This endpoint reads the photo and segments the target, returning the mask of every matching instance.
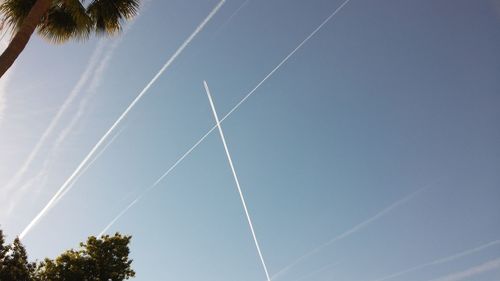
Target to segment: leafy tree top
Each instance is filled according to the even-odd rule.
[[[135,272],[131,269],[132,260],[129,259],[129,244],[131,240],[131,236],[127,236],[117,233],[113,236],[105,235],[99,238],[93,236],[89,237],[85,243],[80,243],[80,249],[71,249],[66,251],[54,259],[47,258],[41,262],[29,262],[25,249],[21,242],[16,238],[11,245],[5,245],[4,237],[0,229],[0,281],[105,281],[120,281],[135,277]]]

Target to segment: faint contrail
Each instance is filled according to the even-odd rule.
[[[82,88],[84,84],[90,84],[79,104],[77,112],[73,116],[71,120],[61,131],[56,139],[52,144],[48,155],[45,159],[39,172],[31,179],[27,180],[27,182],[16,190],[9,200],[9,207],[6,215],[10,215],[18,201],[23,197],[29,187],[41,179],[48,177],[48,170],[51,163],[57,150],[64,142],[74,127],[81,119],[85,111],[87,103],[93,95],[100,84],[102,75],[115,51],[130,28],[135,20],[125,27],[125,29],[119,39],[115,40],[111,45],[105,48],[106,50],[103,55],[97,54],[94,59],[98,61],[98,65],[90,64],[77,84],[78,88],[75,85],[73,99],[79,92],[83,92]],[[60,117],[55,116],[52,121],[53,123],[51,129],[46,131],[46,133],[38,143],[42,145],[52,130],[59,123]],[[106,40],[102,39],[98,44],[101,53]],[[32,151],[34,157],[38,152],[40,145]],[[60,108],[61,113],[68,108]],[[71,103],[67,98],[68,103],[66,107]],[[38,189],[42,188],[43,185],[39,185]],[[90,75],[85,74],[90,71]]]
[[[248,93],[244,97],[244,98],[233,107],[220,121],[221,123],[227,118],[236,110],[269,78],[292,56],[308,41],[334,16],[351,0],[348,0],[344,2],[327,18],[294,49],[274,68]],[[174,164],[167,169],[155,182],[139,195],[141,198],[147,193],[154,188],[168,175],[200,144],[218,127],[215,125],[209,130],[195,143],[179,158],[174,163]],[[131,206],[120,213],[121,217]],[[119,218],[115,217],[114,222]]]
[[[21,233],[19,237],[23,239],[25,236],[39,220],[48,211],[59,196],[67,187],[87,163],[97,150],[108,137],[111,133],[149,89],[163,73],[175,60],[191,42],[200,31],[202,31],[205,26],[221,7],[225,2],[225,0],[221,0],[209,14],[195,30],[182,44],[168,60],[158,72],[131,103],[101,138],[91,150],[70,176],[63,184],[56,193],[40,212],[35,217]]]
[[[120,218],[133,206],[144,196],[142,195],[140,196],[134,200],[115,217],[100,233],[98,236],[98,237],[102,236],[105,232],[107,232],[112,225]]]
[[[412,199],[428,187],[426,186],[412,193],[390,205],[370,218],[360,223],[348,230],[337,236],[336,236],[327,242],[313,249],[297,259],[293,262],[282,269],[272,276],[272,280],[276,279],[285,274],[292,268],[301,262],[318,253],[325,248],[340,240],[344,239],[366,227],[367,226],[392,211],[396,208],[404,204]]]
[[[101,157],[101,156],[122,132],[123,128],[117,132],[95,156],[75,179],[78,179],[83,173],[87,171],[90,166],[97,160]],[[50,161],[44,162],[44,166],[36,177],[29,179],[25,186],[22,186],[21,189],[26,189],[26,186],[29,186],[33,184],[38,180],[39,181],[45,182],[47,178]],[[65,195],[71,188],[74,185],[75,181],[73,181],[54,203],[57,203],[61,197]],[[21,193],[16,193],[13,198],[9,199],[12,201],[17,202],[23,194]],[[7,214],[11,214],[15,205],[11,204],[8,209]],[[43,183],[39,185],[43,185]]]
[[[109,47],[105,48],[105,40],[101,39],[98,43],[84,72],[55,116],[51,121],[25,162],[14,176],[6,185],[7,192],[18,184],[34,159],[45,141],[58,124],[63,114],[72,102],[81,91],[84,86],[90,78],[89,86],[87,92],[80,104],[77,112],[73,117],[69,124],[63,129],[56,140],[53,144],[48,157],[46,157],[41,169],[35,177],[29,180],[17,190],[15,191],[14,198],[9,198],[9,205],[7,214],[10,214],[18,200],[25,192],[28,187],[39,179],[47,176],[47,170],[55,151],[65,139],[76,123],[79,121],[83,114],[87,103],[90,98],[89,92],[95,92],[101,81],[102,73],[105,71],[114,52],[126,34],[140,16],[139,13],[124,29],[120,37],[113,42]],[[144,8],[151,1],[147,0],[141,3]],[[106,53],[101,57],[104,48],[106,49]]]
[[[214,37],[226,26],[227,26],[238,13],[251,1],[249,0],[245,0],[228,18],[225,22],[224,21],[215,33],[214,32]]]
[[[471,249],[466,250],[462,252],[446,257],[442,258],[429,262],[425,263],[394,273],[388,275],[372,281],[383,281],[395,278],[408,273],[423,269],[428,267],[437,265],[445,263],[456,260],[463,257],[467,256],[485,249],[493,246],[500,245],[500,240],[496,240],[490,242]]]
[[[103,41],[100,40],[92,54],[88,64],[78,81],[73,88],[70,93],[61,106],[54,117],[53,117],[48,126],[44,131],[25,161],[20,168],[6,185],[5,188],[8,193],[17,185],[24,175],[39,152],[46,140],[58,124],[61,118],[73,101],[78,95],[85,84],[91,75],[93,70],[98,62],[104,45]]]
[[[254,229],[252,221],[248,211],[244,196],[242,192],[238,177],[236,172],[234,166],[226,141],[213,101],[210,92],[209,88],[206,81],[203,81],[205,90],[208,97],[209,101],[214,117],[222,142],[233,177],[240,197],[249,227],[261,262],[266,275],[268,281],[271,281],[266,264],[265,263]]]
[[[131,25],[129,24],[119,39],[114,41],[103,56],[99,65],[96,69],[88,87],[87,94],[81,101],[79,105],[78,110],[71,121],[61,132],[59,136],[52,147],[52,152],[60,146],[65,140],[76,124],[80,121],[84,114],[86,110],[87,105],[91,98],[93,97],[101,83],[103,74],[107,68],[116,49],[120,44],[123,38],[130,29]],[[84,168],[86,169],[82,169],[78,176],[74,178],[73,183],[69,185],[65,191],[59,196],[61,197],[65,195],[74,185],[74,181],[77,181],[80,177],[89,167]],[[90,161],[86,166],[91,166],[100,155]],[[102,154],[106,148],[105,148],[98,154]],[[105,146],[109,146],[108,145],[113,142],[111,141]],[[121,129],[120,131],[114,138],[121,133]],[[136,22],[134,20],[132,23]]]
[[[308,280],[311,277],[318,274],[319,273],[324,272],[338,265],[340,263],[337,261],[330,263],[323,266],[309,273],[302,276],[297,279],[293,280],[294,281]]]
[[[484,273],[489,271],[496,270],[500,268],[500,258],[495,258],[497,259],[491,260],[489,261],[477,266],[468,269],[460,272],[456,272],[446,276],[436,279],[431,280],[433,281],[458,281],[466,279],[469,280],[470,277]]]
[[[46,170],[50,156],[46,159],[42,167],[42,169],[34,178],[26,180],[25,184],[14,190],[18,186],[34,160],[49,137],[56,128],[60,121],[63,115],[71,105],[91,76],[96,65],[99,61],[104,47],[105,47],[104,40],[100,40],[97,44],[84,71],[70,93],[52,119],[47,127],[42,134],[24,162],[14,175],[5,186],[5,198],[9,198],[6,204],[6,216],[10,215],[14,209],[17,203],[23,195],[28,187],[38,179],[46,176]]]
[[[105,53],[99,59],[99,63],[93,72],[84,95],[79,104],[77,112],[73,116],[73,117],[66,127],[61,130],[56,140],[52,145],[49,155],[44,162],[43,167],[40,171],[38,177],[47,173],[48,166],[52,160],[56,151],[64,142],[75,126],[81,119],[84,115],[88,103],[92,97],[96,94],[98,89],[102,82],[103,73],[106,71],[115,52],[115,51],[119,46],[136,21],[142,16],[138,14],[126,25],[123,31],[118,38],[114,39],[110,45],[106,49]],[[141,11],[145,10],[150,1],[151,0],[146,0],[141,3]],[[88,169],[84,169],[75,180],[76,180]],[[30,185],[25,185],[25,187],[21,189],[21,193],[25,191],[24,189]],[[95,160],[94,158],[88,165],[92,165]],[[72,184],[67,188],[69,189],[74,185]],[[63,196],[67,191],[60,195]]]

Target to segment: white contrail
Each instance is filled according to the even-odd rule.
[[[249,92],[245,95],[243,99],[234,106],[220,121],[221,123],[227,118],[245,102],[254,92],[284,64],[288,61],[288,59],[292,56],[308,41],[329,21],[351,0],[347,0],[340,5],[336,10],[315,29],[294,49],[274,68]],[[180,157],[176,161],[173,165],[168,168],[155,182],[139,195],[141,198],[147,193],[154,188],[167,176],[196,148],[218,127],[215,125],[209,130]],[[127,207],[123,212],[122,216],[131,207]],[[115,216],[114,223],[118,219]]]
[[[130,111],[142,97],[163,73],[175,60],[191,42],[200,31],[202,31],[205,26],[221,7],[225,2],[225,0],[221,0],[209,14],[195,30],[182,44],[168,60],[158,72],[131,103],[101,138],[91,150],[70,176],[63,184],[56,193],[39,213],[35,217],[21,233],[19,237],[22,240],[31,229],[45,214],[52,206],[61,193],[64,191],[87,163],[97,150],[108,137],[111,133],[126,116]]]
[[[262,81],[257,84],[247,95],[222,118],[221,121],[222,122],[243,103],[270,77],[285,63],[287,62],[290,57],[291,57],[306,43],[327,23],[347,4],[352,0],[346,0],[335,10],[312,32],[293,50],[267,75],[266,75]],[[216,129],[214,127],[212,130]]]
[[[468,269],[460,272],[453,273],[444,277],[443,277],[436,279],[431,280],[433,281],[458,281],[466,279],[469,280],[470,277],[485,273],[486,272],[495,270],[500,269],[500,258],[495,258],[497,259],[491,260],[489,261],[477,266]]]
[[[241,201],[251,233],[261,262],[266,275],[268,281],[271,281],[265,261],[258,242],[251,218],[249,214],[244,196],[242,192],[238,177],[229,151],[223,131],[220,122],[218,115],[215,108],[209,88],[206,81],[203,81],[204,86],[214,117],[224,148],[227,158]]]
[[[390,205],[384,209],[368,219],[360,223],[348,230],[335,237],[323,244],[317,247],[303,255],[273,275],[272,280],[276,279],[285,274],[292,268],[301,262],[318,253],[325,248],[339,241],[348,237],[364,228],[375,221],[378,220],[396,208],[404,204],[412,199],[428,187],[426,186],[410,194]]]
[[[458,259],[472,254],[494,246],[500,245],[500,240],[496,240],[484,244],[474,248],[466,250],[456,254],[429,262],[419,265],[394,273],[388,275],[377,279],[372,281],[383,281],[395,278],[403,275],[408,273],[423,269],[429,267],[434,266],[452,261],[456,260]]]

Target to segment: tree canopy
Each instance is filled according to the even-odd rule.
[[[64,252],[54,259],[45,258],[43,261],[29,262],[26,250],[21,241],[17,238],[10,244],[5,244],[4,234],[0,229],[0,281],[111,281],[119,281],[128,279],[135,276],[135,273],[131,267],[132,260],[129,259],[129,244],[132,236],[127,236],[116,233],[114,236],[104,235],[99,238],[93,236],[89,237],[85,243],[80,243],[79,249],[71,249]]]

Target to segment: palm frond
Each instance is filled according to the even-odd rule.
[[[87,39],[90,35],[92,27],[92,20],[86,13],[85,9],[78,0],[55,0],[53,4],[44,18],[38,27],[38,33],[46,39],[54,43],[62,43],[70,39]]]
[[[121,31],[126,20],[130,19],[137,14],[140,6],[140,0],[93,0],[86,8],[83,4],[86,0],[52,0],[51,6],[48,11],[41,19],[37,27],[37,32],[44,38],[54,43],[61,43],[73,38],[82,40],[88,38],[92,32],[111,35]],[[36,0],[0,0],[0,20],[4,21],[6,25],[14,30],[18,30],[21,26],[24,20],[28,15]]]
[[[131,18],[137,14],[140,5],[139,0],[95,0],[87,7],[87,11],[94,23],[94,28],[97,33],[113,34],[121,30],[124,21]]]
[[[7,25],[14,30],[19,29],[24,20],[28,15],[36,0],[4,0],[0,5],[0,11]]]

